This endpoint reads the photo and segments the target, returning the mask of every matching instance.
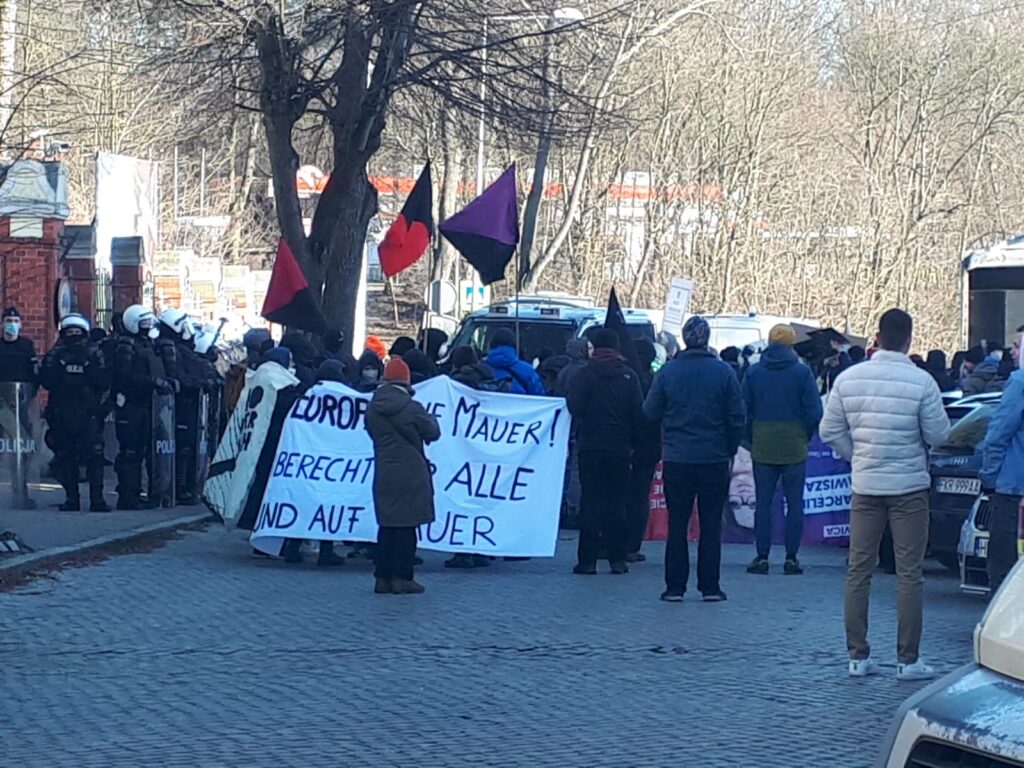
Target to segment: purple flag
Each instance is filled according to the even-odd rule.
[[[504,278],[506,268],[519,241],[519,226],[515,164],[511,164],[500,177],[462,210],[445,220],[438,228],[441,233],[478,272],[483,283],[487,285]]]

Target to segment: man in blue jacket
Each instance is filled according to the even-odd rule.
[[[751,440],[756,496],[755,522],[756,556],[747,569],[748,573],[765,574],[769,572],[769,555],[773,531],[772,506],[777,487],[781,483],[787,506],[785,532],[786,559],[784,565],[784,574],[795,575],[804,573],[797,556],[803,533],[803,502],[809,441],[817,430],[823,411],[813,373],[801,363],[792,349],[796,339],[794,330],[787,323],[773,326],[769,334],[769,347],[761,354],[760,362],[749,370],[743,384],[743,393],[747,411],[747,437]]]
[[[991,419],[983,448],[983,466],[979,476],[985,489],[989,490],[990,532],[987,566],[992,594],[996,592],[1017,560],[1017,546],[1020,504],[1024,493],[1024,371],[1019,370],[1021,345],[1024,340],[1024,325],[1017,328],[1017,336],[1012,349],[1014,364],[1019,369],[1012,373],[1005,387],[1001,401]]]
[[[661,422],[663,433],[663,474],[669,517],[665,570],[666,589],[660,597],[666,602],[682,602],[689,574],[687,530],[695,498],[697,500],[700,529],[697,570],[698,588],[706,602],[721,602],[727,598],[720,586],[721,539],[722,521],[730,480],[730,464],[736,453],[745,431],[745,409],[737,378],[729,366],[708,349],[710,328],[704,319],[694,315],[683,326],[683,337],[686,348],[658,372],[644,405],[645,417]]]
[[[516,350],[515,336],[511,330],[500,328],[490,338],[490,349],[484,362],[494,371],[494,379],[498,382],[508,381],[509,385],[507,392],[543,396],[547,394],[540,377],[530,364],[520,359]]]

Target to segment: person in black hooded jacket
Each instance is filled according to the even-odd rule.
[[[637,443],[644,420],[641,387],[637,373],[628,367],[618,352],[618,335],[613,330],[602,329],[593,335],[594,350],[587,367],[578,374],[570,390],[568,404],[575,426],[583,493],[577,564],[573,572],[582,575],[595,574],[599,550],[603,543],[613,575],[627,573],[626,557],[629,538],[628,515],[632,452]]]
[[[295,374],[305,388],[309,388],[316,382],[317,356],[316,349],[303,333],[296,331],[290,331],[283,336],[279,344],[280,347],[287,349],[291,352]]]
[[[657,464],[661,458],[661,424],[644,418],[640,425],[637,444],[632,459],[629,510],[629,544],[626,556],[627,562],[641,562],[647,559],[640,551],[648,523],[650,488]],[[634,341],[640,365],[638,373],[642,394],[645,399],[653,383],[654,374],[651,367],[656,357],[656,353],[653,343],[645,338]]]

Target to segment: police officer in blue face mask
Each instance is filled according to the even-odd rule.
[[[34,380],[35,350],[32,340],[22,335],[22,318],[16,307],[10,307],[4,310],[2,317],[2,336],[0,336],[0,381],[11,382],[30,382]]]
[[[104,463],[101,419],[103,397],[110,384],[108,373],[101,352],[89,341],[89,322],[79,314],[70,314],[61,319],[59,340],[42,361],[39,374],[39,384],[50,391],[45,415],[53,441],[61,483],[65,490],[67,500],[59,507],[63,511],[80,511],[79,468],[85,463],[90,492],[90,512],[106,512],[110,510],[103,497],[103,471]]]

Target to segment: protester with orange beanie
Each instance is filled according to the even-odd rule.
[[[375,592],[379,594],[420,594],[425,588],[414,580],[414,561],[417,542],[417,526],[434,522],[433,486],[429,463],[425,457],[424,445],[440,438],[438,419],[412,398],[411,375],[408,365],[400,358],[393,358],[385,368],[383,381],[373,394],[364,420],[374,446],[374,469],[373,492],[378,528]]]

